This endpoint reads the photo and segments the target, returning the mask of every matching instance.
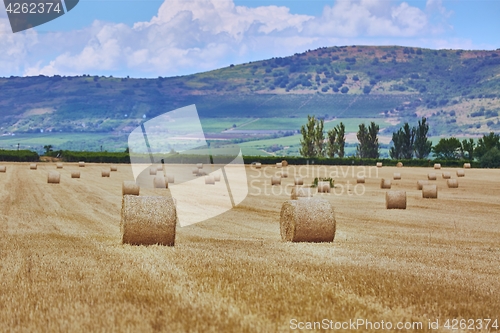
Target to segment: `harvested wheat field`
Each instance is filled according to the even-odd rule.
[[[468,320],[489,319],[500,321],[500,170],[468,169],[458,188],[449,188],[441,177],[431,183],[438,185],[439,197],[433,200],[425,199],[415,185],[417,180],[424,179],[434,168],[359,167],[287,166],[289,177],[281,179],[281,185],[271,186],[271,178],[276,172],[276,165],[262,165],[261,169],[246,167],[250,194],[239,206],[207,221],[184,227],[177,226],[174,246],[143,246],[123,245],[120,224],[123,181],[133,180],[131,166],[123,165],[109,178],[101,178],[101,170],[110,166],[86,163],[84,170],[76,163],[66,163],[60,171],[61,185],[47,184],[47,174],[56,168],[52,163],[38,163],[38,170],[30,170],[28,163],[3,163],[9,172],[0,174],[0,332],[288,332],[300,327],[322,332],[315,322],[325,325],[363,320],[373,322],[375,326],[351,326],[339,331],[376,332],[376,322],[392,323],[394,331],[430,331],[429,322],[439,321],[439,328],[431,332],[451,332],[444,327],[447,319]],[[284,201],[289,200],[296,176],[309,186],[315,177],[331,176],[336,182],[330,193],[314,195],[331,203],[335,212],[336,230],[334,242],[318,243],[283,242],[280,235],[280,211]],[[385,208],[386,189],[380,189],[381,178],[391,179],[395,171],[401,173],[401,179],[390,190],[407,192],[407,210]],[[146,189],[140,188],[140,196],[169,196],[170,188]],[[225,185],[222,179],[213,186],[199,186],[200,192],[207,193]],[[357,185],[357,178],[363,169],[366,183]],[[412,325],[412,329],[396,330],[397,323]],[[456,169],[443,167],[442,171],[455,177]],[[81,172],[81,178],[71,178],[71,172]]]

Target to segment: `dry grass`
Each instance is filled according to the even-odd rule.
[[[290,332],[289,321],[293,318],[303,321],[327,318],[338,322],[361,317],[373,321],[423,321],[453,318],[497,318],[500,311],[499,222],[500,170],[470,169],[458,189],[448,189],[442,179],[436,181],[440,186],[439,200],[425,200],[415,186],[417,180],[425,178],[430,168],[405,168],[405,176],[396,187],[407,192],[407,210],[386,210],[378,178],[367,176],[364,196],[330,194],[322,197],[335,205],[336,235],[333,243],[290,243],[281,241],[279,221],[282,203],[289,199],[290,193],[277,191],[275,195],[266,196],[264,190],[271,188],[269,177],[260,170],[248,167],[249,184],[256,184],[245,201],[235,209],[199,224],[177,229],[175,247],[122,245],[120,229],[121,191],[122,181],[133,179],[131,170],[126,166],[104,182],[100,177],[84,177],[85,181],[68,181],[62,186],[46,186],[46,172],[31,172],[26,164],[3,163],[9,171],[1,175],[0,204],[0,332]],[[90,175],[98,175],[103,165],[88,163],[84,171]],[[393,166],[379,169],[379,177],[390,178],[397,169]],[[78,165],[68,162],[60,174],[66,178]],[[167,194],[170,190],[141,189],[142,195]],[[346,185],[354,177],[335,179],[335,185]],[[47,172],[54,167],[41,164],[39,168]],[[314,177],[304,177],[304,183],[310,184]]]

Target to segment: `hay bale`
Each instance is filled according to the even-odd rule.
[[[206,171],[202,169],[198,169],[197,176],[203,176],[207,175]]]
[[[32,163],[31,165],[30,163],[30,170],[37,170],[37,164],[36,163]]]
[[[401,174],[399,173],[394,173],[393,175],[393,179],[396,180],[401,180]]]
[[[469,163],[464,163],[463,168],[466,169],[470,169],[471,168],[471,164]]]
[[[172,198],[166,196],[144,197],[132,195],[124,195],[122,199],[121,221],[120,226],[123,244],[140,245],[151,245],[156,244],[170,246],[174,246],[175,242],[177,215],[175,204]]]
[[[196,165],[197,169],[202,169],[203,167],[203,163],[197,163]]]
[[[56,163],[56,168],[58,169],[62,169],[63,167],[63,163]]]
[[[442,174],[442,178],[445,179],[450,179],[451,177],[451,173],[449,172],[443,172]]]
[[[257,169],[261,169],[261,165],[262,166],[260,162],[256,162],[258,163],[255,163],[255,168]]]
[[[436,180],[437,178],[436,173],[428,173],[428,180]]]
[[[134,181],[123,181],[122,186],[122,195],[134,195],[138,196],[140,192],[140,186]]]
[[[164,176],[162,175],[157,175],[156,177],[155,175],[153,182],[154,188],[164,188],[162,189],[168,188],[168,183]]]
[[[422,188],[422,197],[425,198],[437,198],[438,193],[437,190],[437,185],[424,185]]]
[[[309,198],[313,197],[313,189],[309,187],[303,188],[305,187],[295,186],[292,189],[291,196],[291,200],[298,200],[298,198]]]
[[[465,171],[463,169],[459,169],[456,171],[457,177],[465,177]]]
[[[280,162],[281,163],[276,163],[276,168],[282,168],[282,163]]]
[[[318,187],[318,193],[330,193],[331,191],[331,189],[330,182],[320,181],[318,183],[317,189]]]
[[[448,188],[458,188],[458,180],[456,179],[448,179],[447,182]]]
[[[392,183],[390,179],[387,179],[383,178],[382,177],[381,182],[380,188],[383,189],[391,189]]]
[[[441,169],[441,164],[437,163],[434,164],[434,169]]]
[[[163,167],[164,166],[160,165],[157,167],[157,171],[163,171]]]
[[[220,174],[217,174],[213,176],[215,181],[218,182],[220,182]]]
[[[288,166],[288,162],[286,160],[282,160],[281,164],[282,164],[283,167],[287,167]]]
[[[406,191],[387,191],[386,194],[386,209],[406,209],[407,203]]]
[[[0,166],[0,171],[1,173],[5,173],[6,171],[6,166]]]
[[[380,166],[381,168],[383,164],[382,163],[382,162],[378,162],[377,161],[376,166],[380,168]]]
[[[198,175],[198,171],[199,169],[198,168],[194,168],[193,170],[192,168],[192,174],[197,175]]]
[[[272,186],[277,185],[281,185],[281,177],[272,177],[271,180],[271,184]]]
[[[425,185],[429,185],[429,182],[426,180],[418,180],[417,183],[417,188],[418,190],[422,190],[422,187]]]
[[[303,185],[303,183],[304,183],[302,178],[300,177],[295,177],[294,181],[294,185]]]
[[[73,171],[75,172],[71,172],[71,178],[80,178],[80,172],[78,171]]]
[[[101,172],[101,176],[104,177],[110,177],[110,170],[104,170],[104,168]]]
[[[174,175],[166,175],[167,182],[171,184],[173,184],[175,182]]]
[[[365,177],[363,176],[357,176],[356,183],[360,184],[361,183],[365,183]]]
[[[60,182],[60,173],[56,171],[50,171],[48,174],[48,183],[57,184],[61,183]]]
[[[396,166],[399,168],[403,167],[403,163],[402,162],[398,162]]]
[[[79,161],[79,167],[85,167],[85,162],[83,161]]]
[[[280,215],[280,232],[282,240],[293,242],[333,242],[335,236],[336,226],[335,216],[333,207],[327,200],[315,198],[307,200],[288,200],[283,203]]]
[[[157,173],[157,167],[150,167],[150,171],[149,174],[152,175],[156,175]]]
[[[288,171],[282,170],[281,173],[281,177],[284,178],[288,178]]]
[[[205,184],[208,185],[215,185],[215,180],[214,176],[206,176],[205,179]]]
[[[115,165],[114,165],[110,167],[110,171],[112,172],[116,172],[118,169],[119,168]]]

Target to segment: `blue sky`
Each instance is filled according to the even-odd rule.
[[[500,12],[500,1],[427,0],[413,1],[383,0],[251,0],[92,0],[82,0],[72,11],[51,22],[24,32],[12,34],[3,5],[0,9],[0,76],[58,75],[80,75],[84,74],[141,77],[174,76],[206,71],[234,64],[291,54],[318,47],[340,45],[399,45],[430,48],[477,49],[500,49],[500,21],[497,17]]]

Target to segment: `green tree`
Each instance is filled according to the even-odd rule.
[[[432,150],[436,157],[442,159],[456,159],[460,158],[460,152],[462,147],[460,141],[456,138],[452,137],[450,138],[441,138],[436,146],[432,148]]]
[[[335,129],[332,129],[327,132],[327,140],[326,153],[328,157],[333,158],[338,151],[337,142],[336,137],[337,133]]]
[[[363,123],[359,125],[359,129],[357,133],[358,144],[356,149],[357,151],[357,155],[361,158],[366,158],[368,154],[368,130],[365,124]]]
[[[489,151],[494,148],[500,149],[500,135],[492,132],[491,132],[487,135],[483,135],[483,138],[478,139],[478,143],[477,146],[474,151],[475,156],[479,159],[483,156]]]
[[[391,158],[394,159],[401,159],[402,155],[401,153],[403,144],[402,131],[400,128],[397,132],[393,132],[392,138],[393,146],[390,148],[389,153]]]
[[[465,139],[462,141],[461,146],[461,153],[463,158],[466,158],[470,160],[473,160],[474,156],[474,152],[475,144],[473,139],[471,137],[469,140]],[[466,154],[467,152],[467,156]]]
[[[493,147],[492,149],[488,150],[485,154],[481,156],[480,161],[480,166],[484,168],[496,168],[500,167],[500,150],[496,148],[498,147]]]
[[[362,158],[379,158],[379,147],[378,138],[379,126],[372,122],[368,128],[364,123],[359,125],[359,131],[357,132],[357,136],[359,143],[357,147],[357,155]]]
[[[413,158],[414,150],[415,132],[415,128],[410,128],[409,124],[406,122],[401,130],[402,136],[402,148],[401,152],[402,158],[407,159],[411,159]]]
[[[45,155],[49,154],[49,151],[50,153],[53,149],[52,150],[53,146],[51,145],[46,145],[43,147],[45,150]]]
[[[302,156],[307,157],[315,157],[315,130],[316,120],[314,116],[308,116],[308,120],[306,124],[301,127],[301,133],[303,138],[300,140],[301,146],[299,152]]]
[[[432,142],[428,139],[427,135],[428,135],[429,126],[425,117],[422,117],[421,121],[418,121],[418,125],[415,131],[414,150],[416,158],[420,159],[424,159],[430,154],[432,147]]]
[[[339,124],[334,127],[334,129],[336,132],[336,140],[338,151],[338,157],[343,158],[345,154],[345,140],[346,142],[345,133],[345,126],[342,121]]]
[[[324,119],[319,119],[321,120],[316,120],[316,123],[314,135],[314,140],[315,156],[320,157],[324,157],[325,151],[325,147],[324,126]]]

